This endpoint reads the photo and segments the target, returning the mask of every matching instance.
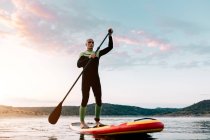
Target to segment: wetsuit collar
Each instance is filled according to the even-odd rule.
[[[89,52],[93,52],[93,50],[86,50]]]

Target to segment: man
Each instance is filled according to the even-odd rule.
[[[95,110],[95,116],[96,126],[99,127],[104,125],[100,123],[100,116],[102,104],[101,95],[101,87],[100,80],[98,72],[99,61],[100,57],[108,53],[113,47],[112,35],[113,31],[114,30],[110,29],[108,30],[109,34],[109,40],[108,47],[102,50],[100,50],[95,54],[94,50],[93,52],[94,43],[93,39],[87,39],[86,44],[87,49],[86,51],[81,53],[79,59],[77,63],[78,68],[85,67],[91,58],[92,59],[85,70],[84,71],[82,77],[82,100],[81,105],[79,110],[80,118],[81,125],[79,126],[82,128],[89,128],[87,124],[86,124],[84,120],[86,111],[86,107],[88,102],[89,96],[90,87],[92,88],[94,95],[96,103]]]

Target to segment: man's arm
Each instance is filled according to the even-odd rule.
[[[110,34],[109,39],[108,47],[107,47],[104,49],[99,51],[99,57],[100,57],[106,54],[113,49],[113,42],[112,37]]]

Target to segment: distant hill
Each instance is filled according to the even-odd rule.
[[[177,116],[210,116],[210,100],[204,100],[202,101],[201,101],[192,105],[177,111],[178,112],[174,112],[168,115]]]
[[[134,106],[120,105],[105,103],[103,105],[101,114],[104,115],[111,115],[115,116],[122,115],[130,116],[134,115],[149,116],[158,115],[162,115],[175,112],[176,111],[180,109],[170,108],[162,108],[150,109],[142,108]],[[20,115],[31,115],[35,116],[44,115],[49,115],[52,111],[55,108],[53,107],[15,107],[5,106],[2,108],[0,108],[0,115],[15,115],[13,114]],[[63,106],[61,115],[65,116],[74,115],[79,115],[79,106]],[[86,115],[94,115],[95,108],[95,104],[89,104],[87,107]]]
[[[179,108],[160,108],[150,109],[133,106],[121,105],[114,104],[104,103],[102,109],[102,115],[113,115],[117,116],[122,115],[131,116],[135,115],[144,116],[210,116],[210,100],[205,100],[200,102],[199,102],[185,108],[177,109]],[[4,106],[0,106],[0,116],[11,116],[15,115],[16,116],[29,115],[36,116],[45,115],[49,115],[54,109],[54,107],[18,107]],[[79,113],[79,106],[63,106],[62,109],[62,115],[66,116],[73,115],[78,115]],[[86,114],[89,115],[94,115],[95,105],[96,104],[89,104],[87,108]]]
[[[30,110],[27,110],[23,109],[10,106],[6,106],[0,105],[0,117],[4,116],[2,117],[9,116],[21,116],[36,115],[37,113],[38,112],[34,112]]]
[[[122,105],[118,105],[114,104],[105,103],[103,104],[102,113],[100,114],[105,115],[139,115],[146,116],[157,115],[161,115],[171,113],[178,110],[179,109],[169,108],[163,108],[149,109],[133,106]],[[93,115],[94,115],[95,104],[91,104],[90,106],[89,104],[89,109],[87,110],[88,114]]]
[[[155,115],[161,115],[171,113],[180,109],[166,108],[148,109],[138,107],[134,106],[120,105],[105,103],[104,103],[102,107],[102,110],[101,115],[116,115],[114,116],[121,115],[140,115],[144,116]],[[79,113],[79,106],[64,106],[62,110],[62,115],[78,115]],[[87,109],[86,114],[89,115],[94,115],[95,111],[95,104],[91,104],[87,106]]]

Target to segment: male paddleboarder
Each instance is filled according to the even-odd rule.
[[[101,89],[101,85],[99,76],[98,71],[99,61],[100,57],[106,54],[110,51],[111,51],[113,47],[113,43],[112,36],[113,31],[111,28],[108,30],[109,36],[109,40],[108,47],[102,50],[99,50],[96,54],[93,50],[94,46],[94,40],[92,39],[87,39],[86,42],[86,46],[87,50],[81,53],[79,59],[77,63],[78,68],[85,67],[91,58],[92,59],[85,70],[84,71],[82,75],[82,100],[81,105],[79,111],[80,119],[80,123],[81,121],[80,127],[84,129],[87,128],[89,128],[87,124],[86,124],[84,120],[85,116],[87,103],[88,103],[89,95],[90,88],[92,88],[94,95],[96,103],[95,108],[95,115],[96,127],[100,127],[104,125],[101,123],[100,122],[100,116],[102,104],[101,95],[102,97]]]

